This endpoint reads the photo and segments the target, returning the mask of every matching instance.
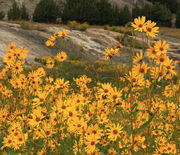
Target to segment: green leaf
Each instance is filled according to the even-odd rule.
[[[146,122],[139,128],[134,131],[135,135],[136,134],[142,131],[147,127],[149,127],[147,126],[151,123],[157,112],[155,112],[150,118],[147,122]]]
[[[136,102],[131,108],[131,110],[134,110],[138,105]]]

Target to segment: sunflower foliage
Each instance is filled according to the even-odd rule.
[[[119,87],[111,83],[102,83],[98,82],[92,87],[89,86],[93,80],[86,75],[81,75],[77,78],[73,79],[73,83],[61,77],[55,77],[47,74],[46,69],[56,67],[57,64],[62,64],[68,57],[65,51],[60,51],[56,56],[45,58],[44,61],[45,66],[37,67],[34,71],[25,72],[23,67],[28,52],[26,48],[17,46],[16,43],[12,43],[8,46],[6,55],[3,60],[4,65],[0,72],[0,154],[36,154],[40,155],[45,154],[73,154],[118,154],[151,154],[155,155],[162,154],[177,154],[178,134],[178,106],[180,99],[179,93],[180,79],[177,80],[175,68],[176,62],[169,58],[167,52],[170,47],[166,41],[159,40],[150,45],[147,49],[143,49],[140,53],[134,54],[133,49],[129,51],[132,57],[129,73],[123,76],[119,77]],[[132,24],[134,32],[138,31],[148,38],[158,36],[158,28],[154,22],[150,21],[146,21],[146,17],[137,17]],[[64,30],[54,34],[48,38],[45,44],[50,47],[54,46],[58,38],[64,38],[70,31]],[[104,58],[110,60],[118,53],[121,52],[122,44],[113,48],[105,50]],[[149,59],[150,63],[146,63],[145,56]],[[71,86],[76,84],[76,88]]]

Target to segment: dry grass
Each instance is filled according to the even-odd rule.
[[[33,28],[34,27],[42,27],[49,26],[59,27],[63,28],[61,27],[68,29],[68,26],[63,24],[57,24],[43,23],[32,22],[20,20],[16,21],[6,21],[9,23],[24,24],[28,25],[28,26]]]
[[[180,29],[176,28],[172,28],[162,27],[164,28],[160,28],[160,32],[162,36],[163,35],[172,37],[180,39]]]
[[[6,22],[13,23],[22,24],[27,25],[32,28],[35,27],[42,27],[47,26],[62,27],[68,29],[68,26],[63,24],[56,24],[40,23],[33,22],[23,21],[8,21]],[[173,28],[163,27],[161,28],[160,29],[160,34],[163,35],[176,38],[180,39],[180,29],[177,28]],[[103,26],[91,25],[90,28],[94,28],[105,29],[112,31],[114,31],[122,33],[128,33],[127,30],[128,32],[127,28],[120,26],[109,26],[107,25]]]

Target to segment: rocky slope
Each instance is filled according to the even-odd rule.
[[[97,28],[90,28],[85,32],[73,30],[70,31],[69,35],[66,36],[65,39],[60,39],[57,45],[53,48],[47,48],[44,44],[48,37],[55,32],[65,29],[64,28],[50,25],[43,25],[39,26],[35,24],[29,29],[22,29],[20,25],[18,24],[4,22],[0,22],[0,62],[2,62],[2,59],[6,51],[7,45],[13,42],[17,42],[18,45],[26,47],[29,51],[27,62],[28,64],[36,63],[34,60],[43,56],[54,55],[58,52],[62,50],[66,51],[70,55],[74,55],[88,60],[93,61],[101,59],[104,53],[104,48],[110,48],[116,45],[121,38],[122,40],[123,34],[115,32],[105,30]],[[180,61],[180,40],[178,39],[162,36],[158,39],[167,39],[171,46],[171,49],[168,54],[173,58]],[[129,62],[129,51],[128,47],[124,47],[121,53],[115,59],[114,57],[114,62],[125,63],[125,64]],[[137,48],[136,51],[140,51]]]

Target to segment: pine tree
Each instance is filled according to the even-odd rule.
[[[104,24],[115,25],[118,23],[118,12],[119,12],[117,8],[112,6],[111,5],[107,0],[67,0],[66,4],[64,8],[63,15],[63,21],[66,22],[71,20],[75,20],[79,22],[87,22],[91,24],[104,25]]]
[[[176,27],[180,28],[180,9],[177,13],[176,18]]]
[[[5,13],[2,11],[0,11],[0,20],[1,20],[5,17]]]
[[[99,15],[99,24],[101,25],[110,24],[108,25],[113,25],[115,20],[116,20],[116,18],[118,17],[114,16],[117,11],[117,9],[115,10],[116,9],[112,7],[110,3],[106,0],[100,0],[97,5],[98,5]]]
[[[136,4],[132,9],[132,17],[133,19],[139,17],[137,16],[142,16],[142,11],[140,7],[139,7],[137,3]]]
[[[119,20],[119,24],[124,26],[126,24],[130,21],[131,21],[131,17],[132,19],[131,13],[128,6],[126,4],[123,9],[120,11]]]
[[[92,24],[96,23],[97,19],[98,10],[97,7],[96,0],[81,0],[81,2],[79,4],[79,21],[82,22],[87,22],[91,24]]]
[[[60,11],[59,12],[59,7],[57,5],[54,1],[55,0],[41,0],[37,5],[33,14],[33,20],[36,22],[54,23],[55,23]]]
[[[97,3],[96,0],[67,0],[66,4],[65,5],[62,17],[64,22],[70,21],[71,20],[75,20],[79,22],[87,22],[91,24],[92,24],[96,23],[98,19],[97,15],[98,15]]]
[[[78,10],[81,0],[67,0],[65,5],[64,8],[63,12],[62,17],[63,22],[71,21],[72,20],[76,20],[78,21],[79,19],[78,14],[80,13],[79,11],[81,10]]]
[[[24,20],[29,20],[29,15],[26,8],[24,4],[23,3],[21,10],[21,19]]]
[[[8,20],[20,20],[21,18],[21,11],[17,3],[15,1],[12,6],[12,8],[10,8],[9,12],[8,10]]]
[[[112,10],[112,18],[113,16],[112,21],[112,25],[118,25],[119,23],[119,10],[117,6],[115,7],[113,7]]]
[[[172,13],[176,13],[178,10],[178,4],[177,0],[166,0],[165,5],[166,3],[166,6],[170,9]],[[163,4],[163,3],[162,2],[162,4]]]
[[[178,9],[179,5],[179,2],[176,0],[148,0],[154,4],[158,2],[159,3],[164,4],[162,5],[166,5],[167,8],[171,10],[172,13],[176,13],[177,12],[179,8]]]
[[[155,21],[160,26],[171,26],[171,11],[164,5],[159,3],[155,3],[155,4],[152,9],[152,16],[151,20]]]
[[[147,4],[142,8],[141,13],[142,16],[146,16],[146,18],[150,20],[152,17],[152,7],[149,5]]]

